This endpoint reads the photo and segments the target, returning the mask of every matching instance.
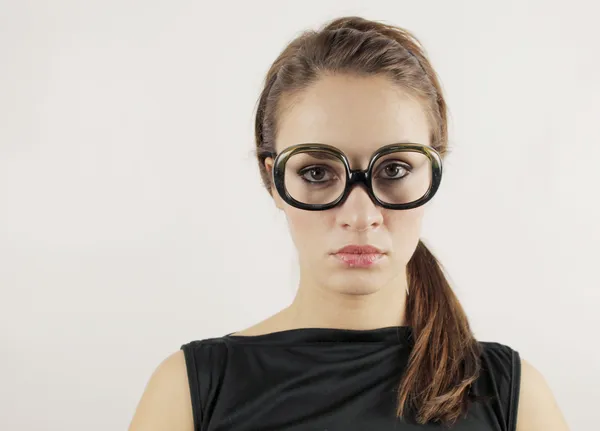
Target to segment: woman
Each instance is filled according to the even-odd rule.
[[[446,104],[435,72],[416,38],[403,29],[353,16],[333,20],[318,32],[307,32],[290,43],[269,69],[259,103],[255,126],[257,157],[263,181],[278,208],[285,213],[300,261],[300,283],[293,304],[258,324],[234,334],[186,343],[159,366],[149,381],[129,430],[368,430],[437,429],[513,431],[564,431],[568,428],[543,377],[513,349],[500,343],[476,341],[470,329],[468,320],[434,256],[419,238],[425,204],[435,195],[441,180],[443,159],[447,152]]]

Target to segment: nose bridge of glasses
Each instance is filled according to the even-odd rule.
[[[367,170],[356,169],[354,170],[350,170],[350,182],[349,186],[354,186],[355,184],[359,184],[361,183],[367,186]]]
[[[347,197],[348,197],[355,192],[356,186],[363,189],[362,192],[368,196],[368,198],[374,202],[367,179],[367,170],[350,170],[350,180],[347,186]]]
[[[370,174],[368,165],[363,169],[350,169],[350,180],[348,186],[348,195],[354,192],[358,185],[358,188],[362,188],[364,193],[368,195],[369,199],[376,203],[373,199],[371,185],[369,179]]]

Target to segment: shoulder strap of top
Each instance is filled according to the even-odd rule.
[[[214,339],[192,341],[182,345],[180,348],[184,353],[188,377],[195,431],[202,431],[207,429],[216,396],[222,385],[222,374],[220,367],[225,366],[226,352],[226,347],[224,343]]]
[[[200,431],[201,429],[203,411],[200,398],[199,378],[198,367],[195,352],[195,346],[196,342],[189,342],[189,343],[182,345],[180,349],[184,351],[189,386],[194,424],[194,431]]]
[[[519,397],[521,374],[521,362],[519,352],[506,345],[495,342],[479,342],[482,346],[482,378],[478,392],[483,391],[491,395],[495,401],[492,406],[502,426],[502,431],[516,431],[516,425]]]

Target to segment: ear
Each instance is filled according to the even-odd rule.
[[[269,179],[271,183],[271,194],[275,203],[276,207],[281,210],[283,210],[283,202],[276,189],[272,179],[273,164],[274,162],[273,158],[267,157],[264,162],[265,168],[267,172]]]

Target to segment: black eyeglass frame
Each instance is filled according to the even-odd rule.
[[[363,184],[372,201],[383,208],[395,210],[407,210],[421,206],[433,198],[441,183],[443,167],[442,157],[438,151],[427,145],[416,143],[396,143],[387,145],[380,148],[372,154],[367,169],[363,170],[353,170],[346,155],[335,146],[321,143],[302,143],[288,147],[279,153],[273,153],[269,155],[275,158],[272,173],[272,179],[277,191],[283,200],[290,205],[297,208],[310,211],[321,211],[329,209],[341,204],[346,200],[355,184]],[[296,200],[289,194],[285,187],[285,166],[288,160],[295,154],[309,151],[325,151],[339,159],[345,165],[346,178],[345,189],[338,199],[326,204],[307,204]],[[417,152],[426,155],[431,162],[432,178],[430,187],[422,197],[412,202],[400,204],[389,204],[378,199],[372,189],[372,170],[379,158],[394,152]]]

